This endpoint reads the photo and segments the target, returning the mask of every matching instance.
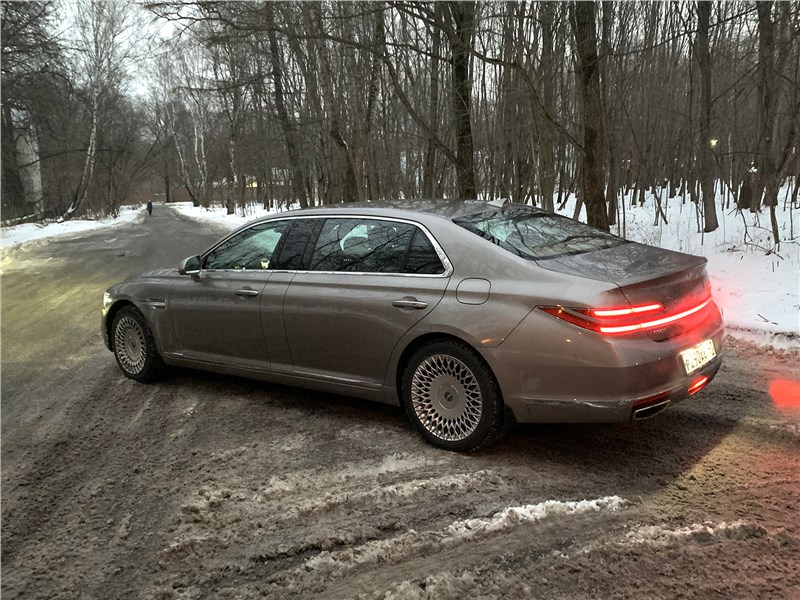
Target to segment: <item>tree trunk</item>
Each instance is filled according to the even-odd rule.
[[[701,0],[697,2],[698,26],[695,48],[695,56],[698,64],[701,86],[700,129],[698,139],[699,171],[698,175],[702,192],[704,212],[704,233],[712,232],[718,228],[714,189],[714,159],[711,140],[712,134],[710,127],[711,123],[712,102],[711,93],[711,61],[709,45],[709,38],[710,16],[712,6],[710,0]]]
[[[556,62],[554,50],[555,12],[559,5],[554,2],[544,2],[540,4],[542,28],[542,51],[541,62],[543,71],[541,80],[542,90],[542,107],[537,106],[534,115],[534,121],[539,134],[538,163],[538,172],[539,188],[542,206],[546,210],[553,210],[553,199],[556,182],[556,175],[553,126],[544,113],[555,114],[554,106],[555,98],[555,70],[552,65]]]
[[[190,111],[193,125],[194,159],[198,170],[199,178],[199,197],[198,201],[206,208],[209,202],[208,193],[208,168],[205,147],[205,136],[202,123],[198,126],[198,122],[200,119],[199,111]]]
[[[264,6],[270,54],[276,111],[284,137],[292,173],[291,185],[293,197],[300,203],[301,208],[306,208],[308,204],[303,163],[300,155],[294,121],[289,117],[285,102],[283,82],[283,72],[279,45],[277,40],[274,13],[274,3],[266,2]]]
[[[595,3],[578,1],[570,5],[577,55],[577,66],[583,103],[583,126],[582,199],[587,208],[587,221],[589,225],[605,231],[610,231],[604,193],[605,189],[602,169],[604,164],[603,123],[603,113],[601,97],[595,17]]]
[[[236,138],[233,132],[233,125],[232,123],[228,141],[228,172],[226,186],[226,214],[230,215],[235,214],[235,192],[238,181],[235,160]]]
[[[353,153],[343,134],[340,122],[338,105],[335,98],[333,88],[333,74],[326,44],[323,38],[323,31],[321,7],[320,3],[310,3],[311,17],[311,28],[316,36],[315,41],[316,52],[320,68],[320,81],[323,93],[323,102],[329,127],[328,133],[334,144],[340,151],[344,165],[344,183],[341,201],[348,202],[355,202],[361,199],[360,188],[356,177]]]
[[[758,16],[759,46],[758,50],[759,62],[758,67],[759,109],[759,190],[765,190],[765,202],[770,209],[772,232],[775,244],[779,244],[780,240],[775,209],[777,205],[778,183],[778,175],[774,158],[774,136],[775,113],[774,109],[775,97],[774,43],[773,23],[771,15],[773,0],[761,0],[756,3]]]
[[[168,205],[171,201],[171,190],[170,173],[169,164],[165,153],[164,162],[164,173],[165,195],[165,201]]]
[[[470,65],[476,4],[473,0],[468,2],[449,2],[448,6],[453,24],[453,31],[450,39],[452,72],[451,79],[452,106],[456,140],[456,177],[457,193],[460,198],[477,199],[471,118],[471,104],[472,82],[470,71]]]
[[[436,179],[435,173],[436,159],[436,140],[438,136],[439,122],[439,85],[440,73],[441,33],[439,29],[434,27],[432,31],[432,46],[430,68],[430,87],[428,116],[430,127],[427,137],[423,173],[422,196],[426,198],[433,198]],[[442,4],[436,2],[434,9],[436,16],[441,19]]]
[[[366,152],[364,160],[367,188],[366,200],[374,200],[378,198],[380,193],[375,157],[373,151],[373,123],[376,103],[379,95],[381,68],[381,61],[375,56],[371,56],[370,77],[364,120],[364,137]],[[377,41],[381,39],[381,33],[384,26],[384,14],[382,5],[376,5],[381,8],[374,16],[374,39]]]
[[[602,13],[602,33],[600,66],[601,64],[603,102],[605,107],[605,124],[604,128],[607,152],[607,179],[606,196],[608,220],[609,226],[617,224],[617,165],[615,140],[614,136],[615,124],[612,114],[610,94],[610,75],[611,37],[613,18],[614,2],[604,2],[601,7]]]
[[[82,173],[74,194],[72,203],[62,217],[65,220],[72,218],[87,196],[90,183],[93,175],[96,157],[96,148],[97,128],[99,103],[96,96],[92,98],[91,113],[91,128],[84,166]]]

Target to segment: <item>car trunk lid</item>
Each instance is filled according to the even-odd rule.
[[[663,310],[651,312],[640,319],[657,325],[645,328],[649,336],[656,341],[667,339],[679,333],[681,329],[676,320],[659,323],[673,316],[689,312],[688,317],[695,313],[690,312],[710,298],[705,258],[657,248],[633,242],[627,242],[609,248],[536,260],[541,267],[558,272],[567,273],[617,285],[631,306],[644,306],[656,303],[663,305]]]

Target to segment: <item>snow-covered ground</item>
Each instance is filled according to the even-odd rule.
[[[3,249],[32,241],[110,227],[114,227],[128,223],[145,217],[146,209],[142,206],[136,207],[122,207],[119,216],[115,218],[111,217],[100,220],[77,219],[61,222],[53,222],[44,224],[32,223],[24,224],[11,227],[4,227],[0,229],[0,245]]]
[[[779,249],[773,249],[768,212],[766,208],[761,214],[731,210],[718,213],[720,225],[715,232],[708,234],[699,233],[697,208],[690,202],[682,203],[680,197],[668,199],[664,189],[660,193],[668,223],[655,224],[655,202],[652,194],[646,198],[645,205],[632,207],[626,202],[624,218],[624,235],[628,239],[706,257],[715,299],[724,312],[729,334],[761,344],[782,347],[800,347],[800,210],[784,209],[784,199],[791,189],[786,185],[779,195],[778,219],[782,241]],[[79,232],[101,227],[116,226],[144,216],[144,208],[124,208],[119,218],[100,221],[74,221],[43,226],[28,224],[2,229],[2,243],[4,247],[46,237]],[[229,216],[223,207],[206,208],[194,207],[188,202],[170,205],[183,214],[201,222],[214,223],[230,230],[270,212],[259,207],[249,208],[244,216],[241,211]],[[570,198],[561,212],[571,217],[574,209],[574,198]],[[622,235],[622,214],[613,231]]]

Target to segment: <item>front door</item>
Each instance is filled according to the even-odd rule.
[[[224,241],[203,257],[203,268],[198,276],[184,276],[172,286],[168,305],[180,353],[189,358],[264,368],[270,362],[263,334],[260,304],[272,273],[270,269],[274,253],[286,225],[285,220],[253,226]]]

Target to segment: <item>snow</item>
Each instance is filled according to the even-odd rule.
[[[569,516],[583,513],[605,511],[618,511],[628,503],[618,496],[608,496],[592,500],[568,501],[550,500],[535,504],[506,508],[487,518],[474,518],[456,521],[441,529],[418,532],[412,529],[392,538],[371,541],[343,550],[333,552],[325,551],[307,560],[299,570],[302,574],[309,571],[321,571],[334,576],[361,564],[386,563],[395,563],[401,558],[415,555],[432,546],[455,546],[471,539],[526,524],[538,522],[548,517]]]
[[[181,203],[169,204],[184,215],[200,222],[212,224],[224,227],[231,231],[240,226],[260,217],[269,215],[279,211],[264,209],[262,205],[248,207],[243,213],[242,209],[237,209],[236,213],[228,215],[225,207],[194,207],[191,202],[185,202]]]
[[[43,224],[35,223],[24,224],[11,227],[3,227],[0,232],[0,246],[4,249],[33,241],[106,228],[117,227],[144,218],[147,209],[140,207],[122,207],[119,216],[115,218],[111,217],[100,220],[77,219],[59,222],[52,222]]]
[[[619,217],[620,224],[611,230],[634,241],[706,257],[715,300],[724,313],[728,334],[765,346],[800,348],[800,211],[784,208],[791,187],[788,183],[779,193],[778,221],[782,242],[779,249],[773,249],[768,210],[757,213],[718,210],[719,228],[711,233],[698,232],[698,222],[702,221],[694,204],[679,197],[668,199],[666,189],[657,189],[668,223],[653,224],[655,216],[655,197],[651,192],[646,196],[644,206],[630,207],[630,196],[624,201],[624,233],[622,229],[623,214]],[[2,229],[2,246],[7,247],[38,239],[123,224],[142,217],[145,211],[140,208],[125,208],[117,219],[86,221],[79,220],[42,226],[28,224]],[[193,207],[190,203],[171,204],[173,209],[197,221],[214,224],[230,230],[272,212],[259,206],[228,216],[224,208]],[[560,212],[572,217],[575,199],[571,196]],[[585,220],[585,207],[581,216]]]
[[[287,513],[293,514],[323,512],[339,507],[355,509],[371,505],[379,505],[385,507],[398,504],[405,498],[413,497],[420,493],[460,490],[483,485],[489,486],[494,485],[501,481],[501,477],[492,470],[480,470],[475,472],[450,474],[436,477],[420,478],[383,486],[375,486],[368,490],[362,491],[328,492],[320,498],[304,499],[287,509]],[[260,495],[256,500],[263,499]]]
[[[643,526],[627,532],[625,536],[628,543],[633,544],[644,544],[649,543],[666,544],[672,541],[690,540],[702,543],[708,543],[716,539],[745,539],[753,537],[763,537],[767,531],[760,525],[739,519],[731,523],[723,522],[718,523],[708,522],[672,529],[659,525],[653,525]]]
[[[406,472],[425,467],[434,467],[437,463],[437,458],[410,453],[396,453],[383,457],[379,460],[365,460],[335,471],[326,468],[302,469],[270,477],[266,486],[260,489],[253,499],[257,502],[262,502],[266,497],[295,492],[309,487],[317,488],[321,486],[327,488],[338,489],[348,482],[365,477],[376,477]],[[357,498],[351,494],[341,497],[330,495],[319,505],[333,506],[345,498],[352,503]],[[227,456],[214,455],[213,460],[227,460]],[[312,510],[314,505],[310,504],[302,510]],[[365,493],[362,498],[368,497],[373,494]],[[372,493],[377,494],[377,490],[373,489]],[[242,451],[247,450],[243,446]],[[397,494],[403,494],[398,490]]]

